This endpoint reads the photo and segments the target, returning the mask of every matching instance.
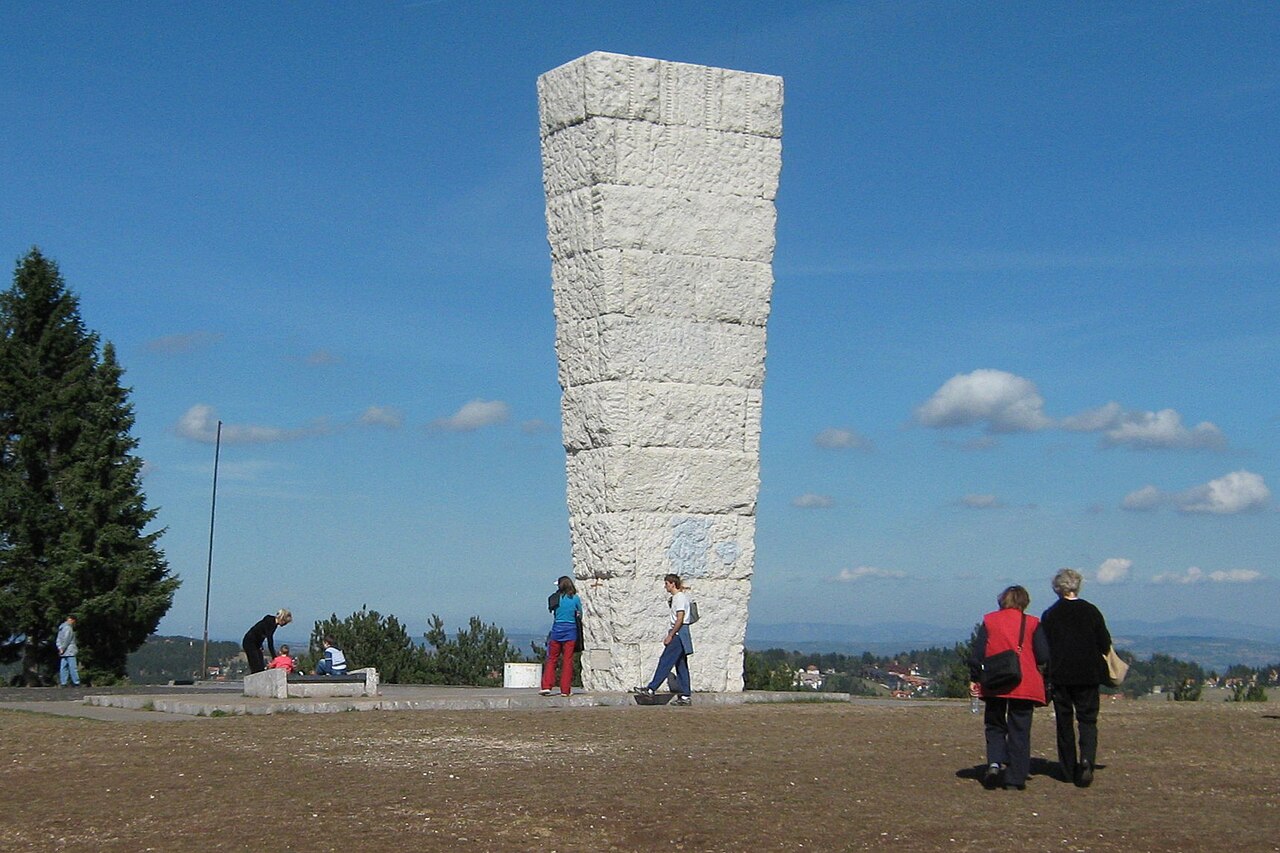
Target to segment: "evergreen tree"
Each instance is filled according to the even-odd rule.
[[[135,420],[113,347],[108,342],[99,353],[99,338],[81,322],[78,298],[66,288],[55,264],[34,248],[17,264],[12,289],[0,295],[0,661],[22,660],[22,681],[29,685],[51,682],[58,661],[52,642],[58,626],[68,614],[76,615],[82,675],[89,681],[102,682],[124,677],[127,655],[142,645],[170,606],[180,580],[171,576],[157,542],[162,531],[144,532],[157,513],[147,508],[140,482],[142,461],[132,454],[138,443],[130,434]]]
[[[349,666],[354,668],[373,667],[378,669],[380,680],[389,683],[421,683],[427,679],[427,656],[425,650],[415,644],[404,625],[393,615],[383,616],[362,606],[361,610],[344,619],[339,619],[334,613],[325,621],[316,622],[310,638],[310,650],[306,659],[307,669],[313,668],[323,655],[324,648],[322,642],[325,637],[332,638],[336,646],[343,651]]]
[[[429,661],[430,670],[429,682],[436,683],[487,686],[501,684],[505,662],[518,662],[522,660],[521,654],[507,639],[504,631],[495,624],[486,624],[477,616],[470,617],[468,629],[458,629],[454,640],[449,640],[440,617],[433,613],[428,623],[429,629],[423,637],[435,649]]]

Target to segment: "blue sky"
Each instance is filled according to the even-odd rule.
[[[133,392],[148,501],[159,508],[167,560],[184,582],[161,632],[199,634],[203,623],[215,422],[223,421],[209,632],[234,639],[263,613],[290,606],[303,636],[314,620],[370,606],[422,631],[431,612],[455,627],[473,614],[515,630],[543,625],[545,593],[570,566],[551,295],[538,144],[536,76],[595,49],[782,75],[785,81],[783,160],[765,401],[752,623],[918,621],[968,628],[1008,582],[1029,586],[1034,611],[1050,603],[1049,576],[1063,565],[1086,573],[1085,593],[1114,620],[1211,615],[1260,624],[1273,622],[1280,562],[1278,375],[1280,275],[1280,9],[1268,3],[440,3],[2,4],[0,248],[15,260],[34,244],[58,261],[88,326],[116,344]]]

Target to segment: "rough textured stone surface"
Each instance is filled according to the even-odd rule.
[[[781,154],[782,81],[778,77],[594,52],[544,75],[538,80],[544,182],[552,271],[573,564],[584,599],[584,684],[588,690],[620,690],[650,679],[669,617],[662,575],[680,573],[698,601],[701,619],[694,627],[693,686],[697,691],[741,691],[742,654],[752,573],[765,350]]]
[[[287,699],[287,672],[282,669],[271,668],[258,673],[251,673],[246,675],[243,680],[243,695],[249,697]]]
[[[773,280],[771,267],[767,263],[726,258],[664,254],[633,249],[615,249],[568,256],[553,262],[553,292],[556,316],[563,323],[593,319],[612,314],[728,323],[763,327],[767,321]]]

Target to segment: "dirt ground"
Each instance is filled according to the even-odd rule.
[[[0,850],[370,850],[831,850],[1280,851],[1280,705],[1118,702],[1103,708],[1099,767],[1093,788],[1078,789],[1055,778],[1053,723],[1049,710],[1037,710],[1033,733],[1033,775],[1025,791],[984,791],[977,778],[982,756],[981,722],[964,703],[940,706],[833,704],[555,709],[507,712],[370,712],[312,716],[226,717],[179,723],[113,723],[0,710],[0,735],[6,751],[0,771]]]

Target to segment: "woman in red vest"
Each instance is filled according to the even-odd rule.
[[[1046,705],[1045,685],[1042,672],[1049,660],[1049,648],[1038,619],[1025,613],[1031,598],[1024,587],[1015,585],[1005,589],[997,598],[1000,609],[985,615],[976,635],[970,663],[972,691],[981,695],[986,703],[984,721],[987,766],[982,779],[985,788],[994,789],[1002,783],[1006,789],[1024,790],[1030,768],[1030,736],[1034,707]],[[1021,682],[995,691],[979,686],[982,660],[1006,650],[1017,650],[1021,673]]]

